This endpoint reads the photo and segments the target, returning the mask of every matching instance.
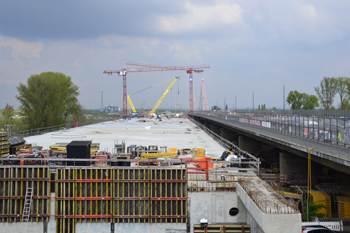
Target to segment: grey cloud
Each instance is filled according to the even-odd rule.
[[[70,1],[65,0],[59,1],[46,1],[35,0],[31,1],[6,1],[1,3],[0,14],[0,34],[5,36],[14,37],[26,40],[47,39],[57,40],[64,39],[77,39],[94,38],[108,34],[137,36],[150,34],[153,30],[152,26],[156,23],[152,15],[159,11],[176,12],[178,8],[175,4],[158,1],[129,1],[125,0],[117,1],[100,1],[84,0]]]

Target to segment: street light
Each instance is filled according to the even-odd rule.
[[[315,150],[314,148],[310,148],[308,151],[308,178],[307,195],[307,221],[309,221],[309,205],[310,197],[309,199],[311,188],[311,153],[310,155],[311,150]]]

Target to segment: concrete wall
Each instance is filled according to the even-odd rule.
[[[76,223],[75,230],[76,233],[111,233],[111,223]],[[116,230],[115,232],[117,232]]]
[[[0,233],[9,233],[26,232],[26,227],[26,223],[0,223]],[[28,224],[28,230],[27,232],[44,233],[44,223],[42,222],[31,222],[29,223]]]
[[[115,232],[118,233],[160,233],[171,232],[171,230],[183,230],[179,232],[186,232],[186,223],[118,223],[116,224],[115,225]]]
[[[237,202],[238,198],[236,192],[203,192],[201,193],[188,193],[190,200],[190,219],[191,232],[193,232],[193,225],[200,224],[200,218],[205,218],[209,220],[209,224],[220,223],[246,223],[246,210],[242,202]],[[229,216],[229,210],[233,207],[239,208],[239,213],[235,216]]]
[[[238,183],[236,187],[237,191],[237,195],[247,209],[247,223],[252,226],[251,232],[258,233],[301,233],[301,214],[267,214],[262,212],[256,205],[248,195]]]

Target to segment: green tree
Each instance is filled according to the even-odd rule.
[[[289,93],[287,97],[286,101],[291,107],[291,109],[314,109],[314,108],[319,106],[318,99],[315,95],[309,95],[306,93],[301,93],[295,90],[290,92]]]
[[[216,105],[214,106],[212,106],[212,111],[215,110],[221,110],[221,108]]]
[[[13,126],[14,122],[13,115],[14,117],[14,110],[13,106],[11,106],[7,104],[3,112],[2,113],[3,118],[1,120],[1,124],[4,131],[9,132]]]
[[[339,109],[344,110],[349,108],[349,93],[350,79],[346,77],[338,77],[337,80],[338,84],[337,85],[338,89],[337,91],[339,95],[340,99]]]
[[[309,203],[308,211],[307,213],[307,208],[304,208],[304,221],[307,221],[307,216],[311,217],[312,216],[318,217],[321,218],[325,217],[325,214],[319,213],[318,212],[322,209],[326,209],[326,207],[323,203],[324,201],[320,200],[322,201],[317,201],[313,203]]]
[[[82,108],[77,99],[79,94],[77,86],[73,84],[70,77],[61,73],[47,72],[30,76],[27,81],[27,85],[20,83],[17,89],[19,94],[15,97],[21,102],[20,111],[21,109],[21,115],[26,117],[22,119],[28,128],[37,128],[51,126],[66,123],[69,116],[75,117],[79,117]]]
[[[315,87],[315,91],[320,101],[321,105],[325,110],[329,110],[332,105],[333,104],[335,95],[338,93],[338,82],[336,78],[334,77],[324,77],[321,81],[321,82],[319,87]]]

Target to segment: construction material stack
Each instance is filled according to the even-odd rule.
[[[8,133],[4,132],[0,132],[0,157],[2,157],[4,155],[9,153],[9,138]]]

